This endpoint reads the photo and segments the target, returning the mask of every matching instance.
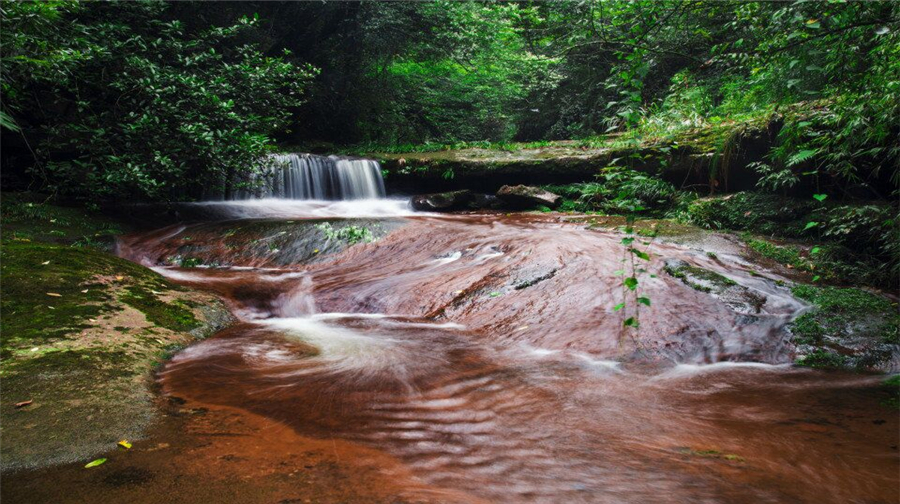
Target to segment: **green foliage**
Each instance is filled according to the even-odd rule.
[[[807,252],[795,246],[777,246],[765,240],[746,236],[747,243],[753,249],[764,256],[805,271],[823,271],[833,279],[861,282],[893,288],[900,273],[900,230],[898,226],[897,209],[891,205],[848,205],[835,202],[790,198],[760,193],[742,192],[723,197],[698,199],[688,204],[679,217],[694,224],[713,229],[747,230],[757,234],[793,239],[816,237],[820,244]]]
[[[796,362],[800,366],[816,368],[841,368],[845,366],[847,362],[847,358],[841,354],[819,349],[803,357]]]
[[[896,304],[881,296],[858,289],[852,288],[818,287],[807,285],[796,285],[791,289],[794,295],[813,304],[814,310],[798,318],[794,323],[791,330],[799,338],[801,343],[812,344],[820,344],[826,338],[843,338],[851,336],[871,336],[884,343],[895,344],[900,343],[900,316]]]
[[[165,20],[169,5],[161,2],[69,3],[3,2],[3,94],[5,105],[34,144],[32,174],[44,183],[46,189],[68,197],[182,199],[219,185],[231,190],[251,183],[272,143],[269,135],[289,126],[289,108],[301,105],[303,86],[314,74],[311,68],[266,55],[241,39],[258,22],[244,17],[232,26],[190,26],[179,20]]]
[[[369,243],[375,241],[375,236],[369,228],[352,225],[348,225],[338,228],[334,228],[330,223],[326,222],[314,226],[324,233],[327,239],[332,240],[341,240],[346,242],[351,245],[358,243]]]
[[[594,211],[620,215],[632,213],[638,213],[644,215],[661,214],[679,205],[685,200],[691,198],[688,194],[677,191],[674,186],[656,177],[624,167],[611,166],[603,169],[597,177],[598,182],[574,184],[563,186],[548,185],[543,188],[567,199],[559,209],[563,211]]]

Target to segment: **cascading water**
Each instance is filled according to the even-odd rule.
[[[270,156],[271,162],[268,173],[259,174],[254,181],[259,187],[252,190],[237,190],[227,199],[238,200],[269,198],[278,198],[304,200],[349,200],[385,198],[385,188],[379,163],[369,159],[357,159],[334,156],[322,156],[300,153],[293,154],[277,154]]]

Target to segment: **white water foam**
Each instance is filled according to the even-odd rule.
[[[420,215],[412,210],[407,199],[374,199],[333,201],[319,200],[300,200],[269,198],[262,199],[222,202],[206,202],[184,203],[188,207],[193,206],[204,207],[221,214],[222,218],[233,219],[274,218],[296,219],[313,218],[365,218],[396,217]]]

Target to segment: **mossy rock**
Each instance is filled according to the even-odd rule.
[[[0,412],[4,454],[0,468],[5,470],[85,460],[97,453],[113,448],[120,438],[138,439],[157,415],[148,381],[152,367],[167,356],[172,345],[182,346],[212,333],[231,321],[226,307],[211,295],[191,291],[172,284],[152,270],[97,250],[45,243],[10,241],[3,243],[0,276],[3,287],[2,307],[3,311],[0,372],[4,392]],[[18,409],[14,404],[31,401]]]
[[[718,273],[706,269],[691,265],[684,261],[678,260],[667,260],[664,267],[664,271],[674,278],[678,278],[686,285],[697,291],[708,293],[721,300],[737,312],[745,314],[755,314],[760,312],[762,307],[766,302],[766,297],[755,292]]]
[[[818,287],[808,285],[797,285],[791,290],[795,296],[812,304],[811,309],[793,321],[790,327],[800,354],[797,364],[812,367],[848,367],[896,372],[900,363],[900,315],[897,304],[882,296],[856,288]]]

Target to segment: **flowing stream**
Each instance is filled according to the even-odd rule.
[[[625,331],[615,305],[621,301],[622,235],[547,215],[414,215],[391,202],[260,202],[203,204],[218,218],[122,238],[119,254],[151,267],[179,283],[219,293],[240,320],[236,325],[177,354],[160,374],[164,393],[206,403],[236,407],[282,422],[305,436],[342,439],[384,452],[407,466],[419,483],[406,498],[434,502],[747,502],[896,502],[898,498],[898,415],[878,405],[878,376],[824,372],[792,367],[793,349],[785,324],[808,307],[792,297],[777,277],[743,261],[736,251],[722,250],[715,259],[689,247],[656,241],[648,246],[652,257],[641,283],[653,306],[641,308],[638,331]],[[664,260],[678,260],[719,273],[765,301],[751,310],[693,289],[663,271]],[[333,228],[350,225],[381,228],[378,241],[328,249],[313,224],[340,216],[357,218],[331,220]],[[217,268],[171,267],[170,257],[188,253]]]

